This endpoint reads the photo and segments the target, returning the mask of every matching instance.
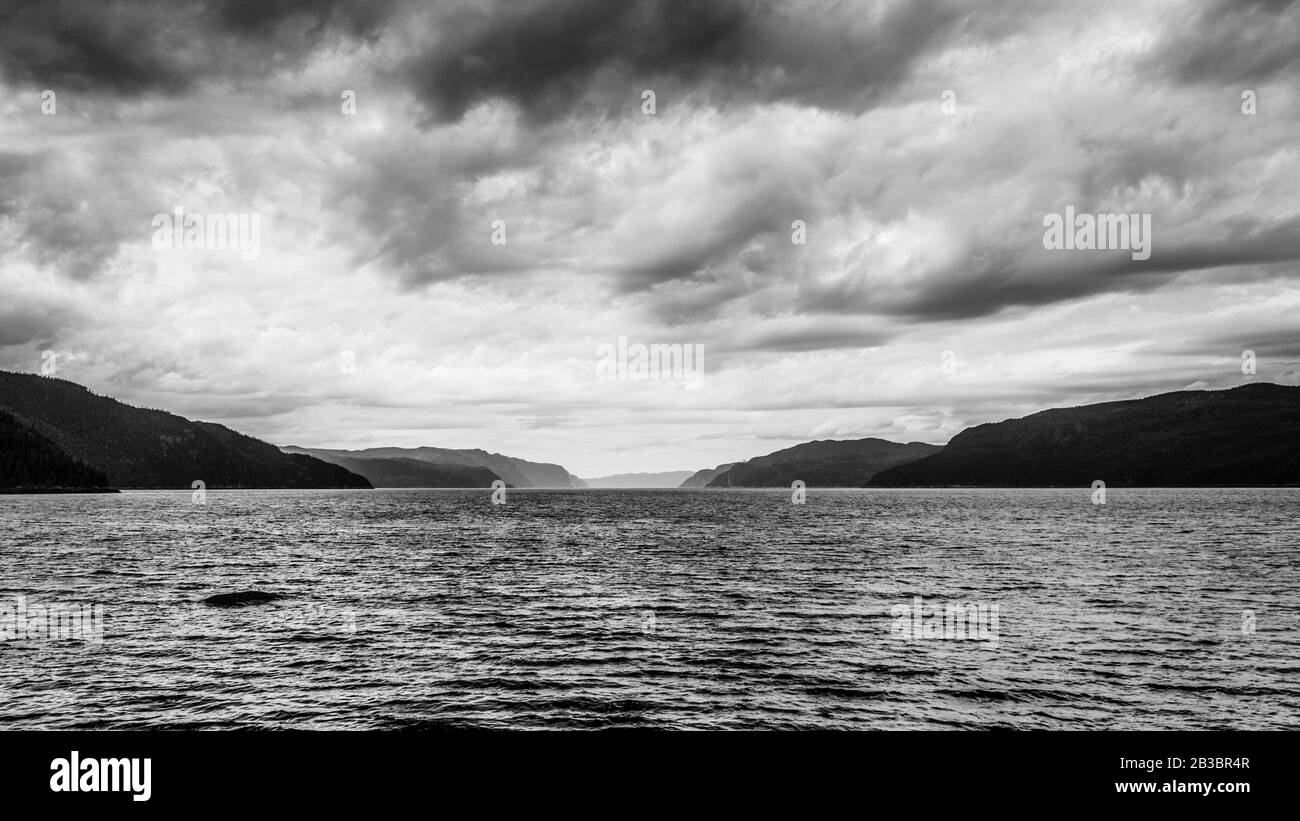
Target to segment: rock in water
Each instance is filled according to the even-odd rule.
[[[214,595],[203,600],[204,604],[220,607],[242,606],[284,598],[279,594],[255,590]]]

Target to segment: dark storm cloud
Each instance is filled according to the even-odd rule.
[[[1227,353],[1234,362],[1239,361],[1238,354],[1244,350],[1252,350],[1260,357],[1282,357],[1293,358],[1300,357],[1300,329],[1293,324],[1275,323],[1263,324],[1253,323],[1231,334],[1222,333],[1208,339],[1195,341],[1187,349],[1202,353]]]
[[[138,2],[82,3],[34,0],[7,0],[0,5],[0,70],[9,81],[22,84],[81,90],[99,88],[129,95],[153,90],[174,91],[184,86],[188,78],[177,53],[184,40],[173,24],[190,16],[183,5],[176,6],[172,16],[161,12],[159,4]]]
[[[1215,0],[1204,4],[1196,13],[1179,15],[1169,21],[1169,27],[1147,66],[1185,83],[1222,83],[1250,85],[1277,77],[1293,76],[1300,66],[1300,3],[1295,0]]]
[[[994,246],[978,250],[957,265],[929,273],[892,295],[864,285],[862,279],[826,288],[806,288],[800,306],[807,310],[831,313],[871,312],[923,320],[971,319],[994,314],[1013,306],[1040,306],[1116,291],[1140,292],[1158,289],[1179,276],[1215,269],[1240,268],[1236,275],[1239,280],[1261,282],[1294,275],[1293,263],[1300,258],[1300,216],[1283,221],[1269,222],[1243,218],[1225,223],[1222,237],[1180,241],[1171,247],[1161,247],[1160,233],[1156,233],[1150,260],[1132,260],[1129,251],[1050,251],[1040,248],[1025,250]]]
[[[489,135],[477,140],[473,136],[445,136],[434,146],[420,142],[418,151],[403,143],[377,145],[362,152],[362,163],[335,183],[331,196],[337,207],[354,215],[369,240],[353,253],[357,262],[382,262],[403,284],[418,285],[466,276],[516,272],[547,263],[547,251],[532,244],[512,213],[505,212],[488,216],[470,213],[462,201],[463,188],[485,172],[525,167],[536,161],[537,141],[530,141],[528,145],[501,147]],[[499,217],[507,221],[509,243],[503,246],[491,244],[492,221]]]
[[[862,108],[906,79],[915,60],[959,29],[972,27],[965,2],[895,3],[869,24],[867,10],[834,2],[778,3],[761,0],[719,0],[707,3],[684,0],[635,0],[623,3],[600,0],[547,0],[527,3],[502,2],[488,12],[462,12],[441,21],[438,43],[409,67],[412,82],[439,119],[459,119],[471,105],[486,99],[503,98],[515,103],[535,122],[561,118],[594,90],[636,109],[643,88],[654,88],[666,105],[678,93],[702,86],[715,102],[794,100],[827,108]],[[983,34],[1001,33],[1015,3],[991,10],[979,25]]]
[[[292,64],[340,37],[362,38],[376,33],[394,6],[391,2],[280,0],[227,0],[221,3],[114,0],[107,2],[76,2],[60,0],[0,0],[0,73],[11,83],[59,90],[104,91],[129,96],[151,93],[175,94],[204,79],[255,75],[271,65]]]
[[[0,152],[0,226],[12,226],[16,243],[7,249],[11,259],[22,257],[74,279],[86,280],[98,274],[125,241],[143,236],[152,212],[139,209],[145,180],[128,172],[133,162],[139,161],[139,146],[123,149],[119,158],[106,154],[70,162],[68,156],[52,148],[27,154]]]
[[[801,197],[768,182],[748,187],[751,197],[727,209],[707,230],[677,233],[646,257],[627,259],[614,272],[618,277],[619,290],[624,294],[640,292],[669,281],[689,279],[736,256],[746,269],[770,272],[778,270],[771,260],[781,260],[790,254],[781,244],[788,248],[788,215],[809,212]],[[753,246],[747,253],[737,253],[752,242]]]
[[[386,22],[397,4],[394,0],[227,0],[216,6],[214,15],[224,28],[234,32],[262,36],[270,36],[285,23],[291,21],[306,21],[310,35],[320,35],[332,30],[358,37],[372,36]]]
[[[77,319],[71,310],[40,300],[23,300],[23,304],[10,304],[0,307],[0,348],[8,346],[27,345],[38,351],[50,344]],[[10,294],[9,299],[15,298]]]

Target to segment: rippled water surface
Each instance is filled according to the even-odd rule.
[[[21,636],[0,642],[0,728],[403,728],[407,727],[918,728],[1300,728],[1300,490],[1110,490],[1103,508],[1081,490],[809,490],[806,505],[792,505],[789,491],[511,491],[506,505],[493,506],[488,491],[208,491],[206,505],[193,505],[189,491],[140,491],[117,495],[0,497],[0,613],[51,603],[103,605],[102,641]],[[998,608],[996,640],[910,639],[890,612],[920,596],[926,606],[959,603]],[[283,594],[283,599],[237,608],[205,606],[207,596],[251,589]]]

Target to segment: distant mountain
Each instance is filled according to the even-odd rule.
[[[189,488],[194,480],[202,480],[208,488],[370,488],[370,483],[360,476],[308,456],[283,454],[274,446],[213,423],[192,421],[163,411],[137,408],[97,395],[75,383],[51,377],[0,371],[0,409],[71,459],[95,471],[113,486],[133,488]],[[31,455],[32,465],[11,468],[15,473],[22,470],[42,470],[38,463],[49,455]]]
[[[308,454],[323,459],[330,457],[374,459],[412,459],[439,465],[480,468],[487,468],[511,486],[519,488],[579,488],[587,486],[582,480],[570,474],[561,466],[547,463],[538,463],[476,449],[461,450],[430,447],[409,448],[383,447],[357,450],[317,449],[286,446],[283,450],[288,453]]]
[[[916,442],[903,444],[875,438],[858,440],[822,440],[802,444],[736,464],[709,481],[706,487],[789,487],[795,479],[804,481],[808,487],[863,487],[880,471],[930,455],[940,450],[940,446]]]
[[[0,488],[13,489],[72,489],[109,488],[107,477],[102,473],[68,456],[63,450],[9,413],[0,410]]]
[[[488,488],[501,477],[486,468],[444,465],[410,458],[362,458],[339,456],[332,453],[321,452],[315,458],[338,465],[367,479],[377,488]]]
[[[727,471],[737,463],[726,463],[711,469],[702,469],[696,472],[680,484],[680,488],[701,488],[705,487],[720,474]]]
[[[692,475],[690,471],[669,471],[653,473],[625,473],[593,478],[587,478],[583,480],[590,488],[678,488],[683,481]]]
[[[940,453],[878,473],[871,484],[883,486],[1088,486],[1097,479],[1114,486],[1247,486],[1300,484],[1300,388],[1258,383],[1221,391],[1180,391],[1147,398],[1044,411],[1027,417],[973,427],[955,436]]]

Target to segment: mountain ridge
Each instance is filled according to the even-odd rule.
[[[1087,486],[1097,479],[1114,486],[1300,486],[1300,387],[1257,382],[1228,389],[1174,391],[1146,397],[1047,409],[1022,417],[978,424],[960,432],[945,446],[870,438],[854,440],[813,440],[744,461],[699,470],[619,474],[590,480],[599,487],[788,487],[797,479],[812,487],[1010,486]],[[382,447],[352,451],[272,445],[215,423],[187,419],[165,411],[128,405],[65,379],[0,370],[0,488],[105,489],[120,487],[187,487],[197,478],[212,488],[417,487],[488,487],[500,480],[513,487],[581,488],[589,485],[558,464],[534,462],[480,449]]]
[[[1261,382],[1218,391],[1182,390],[1141,398],[1043,410],[1023,417],[973,426],[957,434],[939,453],[880,472],[870,484],[882,487],[945,486],[1003,486],[1007,487],[1088,486],[1098,479],[1114,487],[1265,486],[1300,484],[1300,388]]]
[[[736,464],[736,462],[724,463],[713,468],[706,468],[698,470],[686,479],[679,487],[684,488],[702,488],[707,486],[709,482],[722,473],[724,473]]]
[[[487,468],[513,488],[581,488],[587,485],[560,465],[549,463],[540,463],[478,449],[453,449],[425,446],[413,448],[381,447],[352,450],[285,446],[280,449],[288,453],[306,454],[328,461],[335,458],[352,459],[412,459],[433,464],[466,468]]]
[[[324,461],[331,462],[366,478],[377,488],[489,488],[501,478],[491,470],[484,468],[443,465],[415,459],[397,457],[385,458],[357,458],[316,456]]]
[[[198,479],[209,488],[371,488],[370,483],[361,476],[308,456],[284,454],[275,446],[215,423],[192,420],[165,411],[133,406],[99,394],[82,385],[55,377],[0,370],[0,408],[73,460],[102,473],[111,486],[126,488],[188,488]]]
[[[648,489],[677,488],[682,486],[681,482],[693,474],[688,470],[641,472],[621,473],[597,477],[587,477],[582,480],[591,488],[615,489],[620,488],[631,489],[644,488]]]
[[[864,487],[879,471],[938,452],[942,447],[919,442],[900,443],[870,437],[856,440],[814,440],[737,463],[713,477],[705,487],[714,488],[790,487],[793,481],[803,481],[809,487]]]

